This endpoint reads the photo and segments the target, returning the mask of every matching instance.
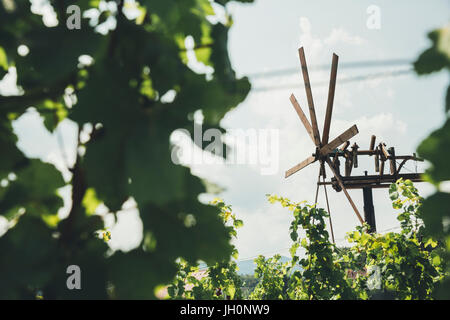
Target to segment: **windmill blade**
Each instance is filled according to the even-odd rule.
[[[308,103],[310,114],[311,122],[315,144],[316,146],[320,146],[320,137],[314,105],[312,94],[309,77],[306,62],[303,46],[299,50],[299,54],[301,65],[304,82]]]
[[[361,216],[357,208],[349,194],[343,183],[341,178],[336,172],[328,156],[326,159],[326,161],[334,175],[339,184],[351,205],[357,216],[361,224],[364,224],[364,221]]]
[[[322,138],[322,145],[326,145],[328,143],[331,120],[334,100],[335,93],[336,79],[337,74],[338,62],[339,57],[333,53],[332,65],[331,68],[329,88],[328,95],[327,106],[324,124]]]
[[[343,133],[337,137],[332,141],[326,145],[322,147],[319,151],[321,155],[326,155],[333,150],[350,139],[354,136],[359,133],[359,132],[356,125],[354,125],[348,129]]]
[[[285,172],[285,178],[287,178],[293,174],[307,166],[312,163],[316,161],[316,158],[313,156],[311,156],[309,157],[303,161]]]
[[[315,143],[315,141],[312,128],[306,116],[300,106],[297,100],[294,95],[295,94],[291,94],[290,99],[291,102],[293,106],[301,120],[313,143]]]

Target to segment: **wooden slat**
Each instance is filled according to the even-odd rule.
[[[307,67],[306,60],[303,47],[299,48],[299,54],[304,82],[306,93],[310,114],[311,124],[313,130],[313,134],[316,146],[320,146],[320,137],[314,105],[308,72]]]
[[[303,124],[310,137],[313,142],[314,143],[315,143],[315,139],[313,133],[312,127],[303,111],[300,106],[300,105],[294,95],[295,94],[291,94],[290,99],[291,102],[294,108]]]
[[[285,178],[287,178],[298,171],[310,164],[314,162],[317,159],[313,156],[312,156],[310,157],[309,157],[303,161],[285,172]]]
[[[383,143],[381,143],[379,144],[382,155],[382,159],[384,160],[388,159],[389,155],[385,147],[385,144]]]
[[[338,61],[339,57],[333,53],[333,56],[330,77],[329,88],[328,95],[327,106],[324,124],[322,138],[322,145],[326,145],[329,140],[329,135],[332,113],[334,100],[336,83],[337,70],[338,66]]]
[[[396,159],[395,154],[395,148],[393,147],[391,147],[388,151],[390,155],[390,171],[392,175],[395,175],[397,171]]]
[[[339,175],[337,175],[336,171],[335,171],[329,158],[328,156],[326,160],[329,166],[343,191],[351,205],[357,216],[361,224],[364,224],[364,221],[361,216],[356,206],[347,191]]]
[[[320,152],[321,155],[325,155],[327,154],[354,136],[359,132],[356,125],[354,125],[329,143],[321,148],[319,152]]]

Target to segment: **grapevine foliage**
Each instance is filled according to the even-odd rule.
[[[400,211],[397,217],[402,228],[399,233],[373,234],[368,232],[368,226],[357,227],[357,231],[349,232],[346,238],[351,246],[340,249],[330,242],[325,222],[328,214],[325,210],[301,203],[294,203],[283,197],[269,196],[269,202],[280,202],[283,207],[287,207],[292,213],[294,218],[291,224],[290,233],[293,244],[290,250],[292,259],[291,266],[283,266],[274,272],[271,268],[271,261],[260,257],[256,262],[264,271],[257,274],[263,287],[268,276],[280,280],[279,271],[289,276],[284,278],[284,291],[276,298],[304,299],[430,299],[435,288],[445,275],[440,255],[442,248],[436,239],[424,234],[421,206],[423,200],[410,180],[399,180],[390,187],[389,193],[394,207]],[[296,255],[299,248],[303,249],[303,258]],[[299,228],[306,236],[300,237]],[[267,286],[267,291],[273,291],[272,286]],[[297,263],[300,270],[294,270]]]
[[[326,226],[327,212],[321,208],[301,202],[295,203],[286,198],[273,195],[268,197],[269,202],[273,203],[277,202],[290,211],[293,218],[289,230],[292,243],[290,250],[291,258],[290,262],[283,262],[279,254],[268,258],[260,255],[255,261],[256,266],[255,277],[258,282],[253,291],[248,295],[248,299],[261,300],[293,299],[308,300],[365,299],[432,299],[434,290],[447,275],[441,255],[445,248],[438,240],[426,234],[422,218],[422,199],[411,181],[400,179],[390,186],[389,193],[393,206],[398,212],[397,218],[400,223],[400,232],[389,232],[385,234],[368,233],[368,225],[362,226],[347,234],[348,247],[338,247],[330,241]],[[175,298],[186,298],[209,299],[214,298],[214,290],[219,284],[227,291],[231,280],[235,289],[237,285],[234,262],[227,266],[221,266],[219,270],[216,265],[209,268],[207,273],[199,280],[193,277],[198,268],[193,268],[184,263],[180,265],[177,281],[170,288],[171,296]],[[190,284],[189,292],[183,289]],[[231,298],[239,299],[240,295],[231,296]]]

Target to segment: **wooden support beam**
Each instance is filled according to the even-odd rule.
[[[364,183],[366,184],[349,184],[345,186],[347,190],[351,190],[362,189],[368,186],[369,186],[374,189],[390,188],[391,184],[392,183],[378,184],[370,184]],[[319,183],[319,185],[331,185],[334,183],[330,182],[327,182],[323,183]],[[423,182],[421,181],[415,181],[418,182]],[[336,184],[338,184],[337,182],[336,180]]]
[[[350,184],[352,185],[348,185],[345,187],[349,190],[362,189],[368,186],[366,185],[368,184]],[[375,189],[388,188],[392,185],[390,183],[388,184],[374,184],[370,185],[370,187]]]
[[[316,143],[315,140],[313,133],[313,130],[307,118],[294,95],[295,94],[291,94],[290,99],[291,103],[293,106],[303,124],[308,134],[313,142],[314,143]]]
[[[387,174],[382,176],[376,175],[372,175],[341,177],[341,179],[346,188],[352,188],[352,189],[365,187],[369,186],[374,187],[378,187],[384,184],[388,187],[390,184],[395,182],[398,178],[402,178],[406,180],[410,180],[413,182],[422,182],[423,180],[421,173],[407,173],[409,174],[391,175]],[[333,180],[335,178],[332,178],[331,181],[324,183],[333,185],[338,182]]]
[[[354,181],[361,182],[381,182],[379,183],[386,182],[395,182],[396,176],[390,174],[386,174],[381,177],[378,175],[365,175],[346,177],[342,177],[343,182],[345,183],[356,182]],[[405,179],[414,180],[422,180],[422,178],[421,174],[417,173],[407,173],[399,175],[399,179],[401,177]]]
[[[376,153],[379,153],[380,155],[380,151],[377,151],[377,147],[375,150],[364,150],[358,149],[358,156],[363,155],[370,155],[368,156],[376,155]],[[404,155],[400,156],[396,155],[396,159],[398,160],[407,159],[419,161],[424,161],[424,159],[410,155]],[[385,159],[390,159],[390,155],[388,153],[388,157]],[[379,147],[378,145],[378,150],[380,150]]]

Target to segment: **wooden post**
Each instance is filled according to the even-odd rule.
[[[376,137],[377,136],[373,135],[371,137],[370,147],[369,150],[372,151],[374,150]]]
[[[380,176],[383,176],[384,172],[384,169],[385,161],[381,160],[380,168],[379,172]]]
[[[376,150],[375,159],[375,171],[378,172],[380,171],[380,164],[379,153],[379,149],[377,146]]]
[[[385,161],[386,161],[389,156],[389,155],[385,148],[385,144],[384,143],[380,143],[379,146],[381,161],[380,172],[380,176],[383,176],[384,172]]]
[[[352,154],[353,158],[352,160],[354,168],[357,168],[358,166],[358,150],[359,146],[355,143],[354,144],[352,147]]]
[[[376,226],[374,209],[373,200],[372,188],[370,187],[365,187],[363,188],[364,210],[364,215],[365,221],[370,227],[369,233],[376,233]]]

